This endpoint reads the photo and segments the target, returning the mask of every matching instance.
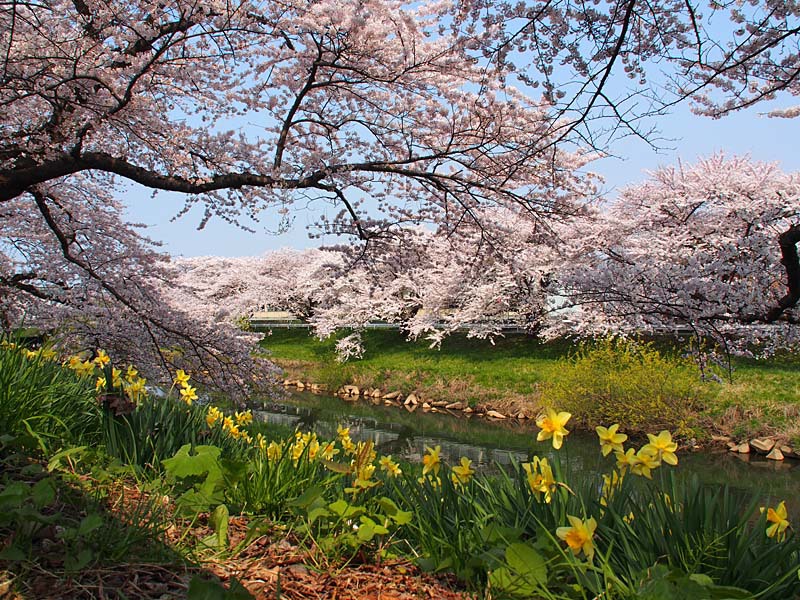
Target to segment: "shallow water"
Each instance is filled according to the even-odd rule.
[[[349,402],[336,397],[294,392],[282,403],[268,403],[253,410],[256,417],[290,432],[296,428],[315,431],[322,439],[334,439],[338,424],[349,426],[353,440],[373,440],[379,453],[412,462],[420,462],[426,447],[441,446],[441,459],[453,465],[463,456],[470,458],[477,466],[489,469],[519,461],[527,461],[531,455],[552,456],[555,452],[549,442],[536,442],[537,429],[532,421],[489,421],[478,417],[468,418],[445,413],[424,413],[420,407],[413,412],[397,407],[375,406],[364,400]],[[752,491],[764,496],[765,501],[785,499],[790,508],[800,508],[800,461],[777,462],[754,456],[704,450],[679,453],[678,473],[686,477],[696,476],[708,485],[727,484],[735,488]],[[567,461],[572,472],[610,471],[615,462],[613,457],[602,458],[596,434],[575,432],[567,437],[559,454],[562,462]]]

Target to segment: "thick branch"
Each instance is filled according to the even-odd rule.
[[[20,195],[33,186],[61,177],[87,170],[97,170],[114,173],[150,188],[194,194],[200,194],[225,189],[238,189],[246,186],[265,187],[306,187],[322,179],[321,173],[316,180],[277,180],[270,176],[251,173],[233,173],[213,176],[205,178],[189,179],[178,176],[167,176],[135,165],[124,159],[115,157],[105,153],[92,152],[75,156],[65,153],[60,157],[43,164],[0,173],[0,201],[10,200]]]
[[[784,267],[786,272],[788,291],[768,313],[764,316],[763,321],[767,323],[772,323],[779,319],[785,311],[795,307],[800,301],[800,259],[798,255],[797,245],[800,240],[800,225],[794,225],[781,234],[778,239],[782,254],[781,263]]]

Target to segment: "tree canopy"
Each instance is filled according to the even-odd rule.
[[[783,92],[797,94],[799,4],[780,0],[702,4],[693,0],[531,0],[514,4],[474,1],[405,3],[391,0],[290,2],[41,0],[0,5],[0,284],[5,328],[24,322],[42,326],[70,319],[72,335],[86,344],[114,344],[123,354],[164,368],[184,363],[206,373],[229,372],[228,382],[243,381],[242,373],[254,372],[240,334],[217,335],[211,322],[192,325],[179,300],[190,291],[164,285],[164,256],[119,215],[125,182],[186,194],[186,206],[203,205],[206,217],[230,220],[293,211],[299,202],[328,201],[341,209],[336,218],[320,223],[323,230],[378,244],[410,225],[433,224],[444,236],[462,227],[480,239],[479,247],[495,246],[505,232],[484,216],[508,211],[542,234],[581,214],[595,190],[583,167],[620,134],[651,135],[651,117],[688,96],[701,113],[718,117]]]

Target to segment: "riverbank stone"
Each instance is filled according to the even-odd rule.
[[[783,461],[785,457],[779,448],[775,447],[766,455],[767,459],[779,461]]]
[[[775,440],[768,438],[753,438],[749,443],[750,447],[755,451],[761,454],[768,454],[772,451],[775,446]]]

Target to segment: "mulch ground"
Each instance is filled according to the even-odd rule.
[[[465,600],[474,597],[458,589],[456,580],[423,573],[409,561],[395,560],[377,564],[321,565],[310,549],[301,548],[279,530],[268,531],[237,552],[227,553],[224,558],[209,557],[190,563],[153,564],[131,561],[119,564],[99,565],[69,576],[63,569],[63,551],[56,547],[52,538],[44,545],[36,544],[33,560],[20,563],[0,560],[0,600],[122,599],[161,600],[185,598],[192,578],[198,574],[205,579],[218,579],[226,585],[235,579],[256,599],[302,600],[307,599],[352,600]],[[161,542],[173,548],[193,544],[209,535],[211,531],[202,517],[192,524],[176,519]],[[109,495],[107,501],[109,512],[124,520],[130,504],[138,501],[143,494],[134,486],[125,486]],[[245,517],[232,517],[229,524],[230,549],[236,549],[246,537],[250,523]],[[0,550],[9,545],[14,531],[0,531]],[[67,511],[70,507],[61,505],[60,510]]]

